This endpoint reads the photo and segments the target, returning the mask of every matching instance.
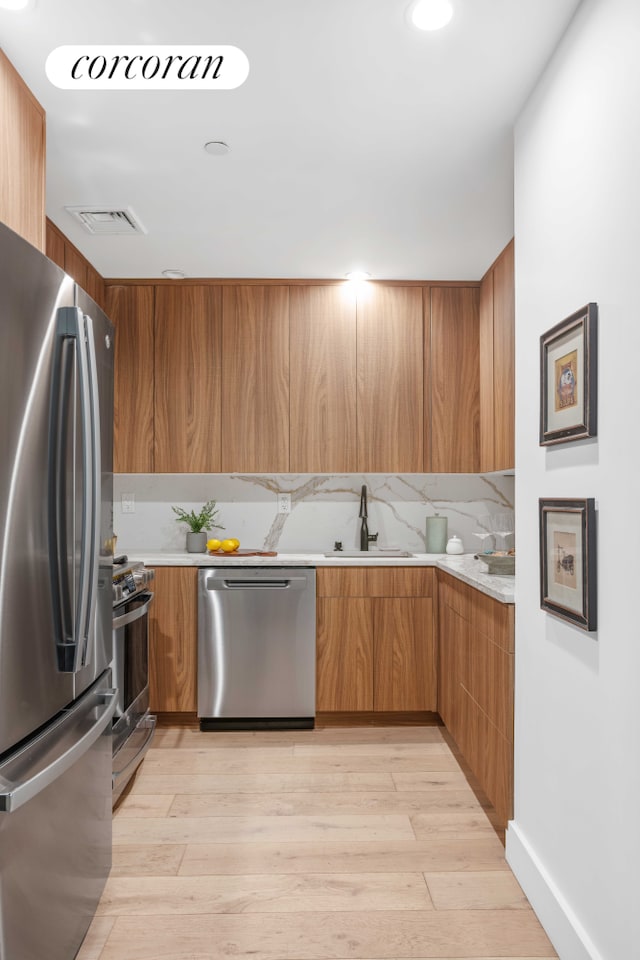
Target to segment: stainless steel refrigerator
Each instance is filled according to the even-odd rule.
[[[71,960],[77,952],[91,920],[111,865],[111,718],[116,704],[109,667],[112,656],[112,501],[113,327],[105,315],[71,278],[18,235],[0,223],[0,960]]]

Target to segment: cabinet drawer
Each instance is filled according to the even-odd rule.
[[[356,568],[317,568],[317,596],[352,597],[429,597],[433,596],[434,573],[432,568],[418,567],[360,567]]]
[[[467,620],[471,620],[471,595],[472,589],[462,582],[439,570],[438,574],[439,592],[440,604],[448,606],[457,614]]]

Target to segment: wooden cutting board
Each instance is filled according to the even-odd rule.
[[[231,558],[240,556],[245,557],[253,556],[266,557],[273,557],[277,556],[277,551],[266,551],[238,548],[237,550],[227,553],[221,550],[211,551],[207,551],[209,556],[223,557],[227,557]]]

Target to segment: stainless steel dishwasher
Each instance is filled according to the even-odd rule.
[[[198,583],[198,714],[201,730],[228,729],[313,728],[315,714],[315,661],[316,657],[315,588],[315,569],[302,567],[228,567],[200,569]]]

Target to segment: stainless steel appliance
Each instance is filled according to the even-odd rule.
[[[206,568],[200,569],[198,585],[198,711],[201,729],[313,728],[315,713],[315,569],[299,567],[266,567]]]
[[[109,666],[112,658],[112,493],[113,327],[98,306],[60,269],[20,237],[0,223],[0,403],[0,849],[0,960],[72,960],[80,946],[103,888],[111,864],[111,725],[116,703]]]
[[[148,629],[149,609],[154,597],[149,587],[154,577],[154,571],[145,567],[142,562],[129,563],[126,556],[114,560],[113,575],[113,677],[118,693],[113,725],[113,804],[117,801],[150,747],[156,724],[156,717],[149,713]]]

